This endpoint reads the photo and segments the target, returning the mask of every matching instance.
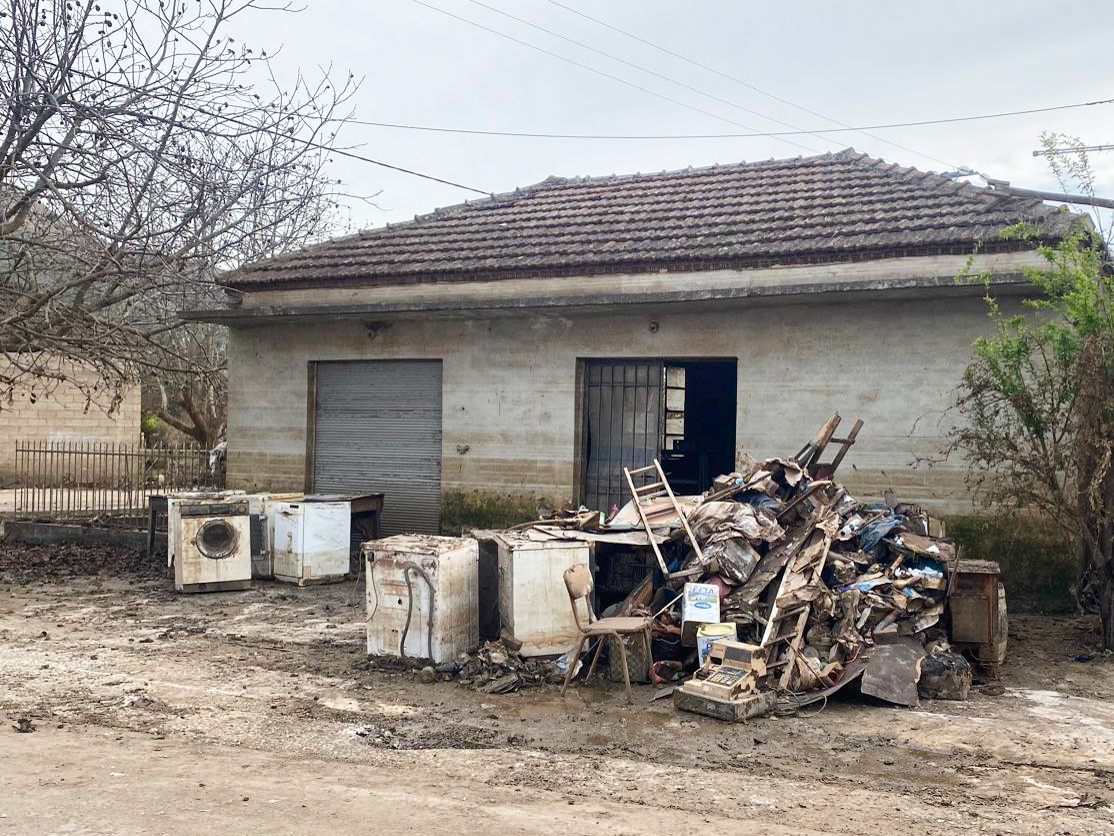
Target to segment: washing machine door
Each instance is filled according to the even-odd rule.
[[[236,553],[239,547],[239,534],[235,527],[226,519],[220,518],[212,518],[204,521],[199,528],[194,539],[194,544],[197,550],[203,557],[214,560],[222,560],[230,557]]]

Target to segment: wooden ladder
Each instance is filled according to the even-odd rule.
[[[846,437],[836,438],[834,434],[842,418],[836,413],[827,420],[813,439],[800,450],[795,458],[798,463],[813,479],[831,478],[853,444],[863,424],[863,420],[857,420]],[[829,444],[838,444],[841,448],[830,463],[821,463],[820,458]]]
[[[693,533],[686,516],[672,491],[660,464],[659,460],[655,458],[650,466],[634,469],[624,468],[624,474],[633,498],[634,503],[662,572],[665,577],[670,579],[695,575],[704,572],[703,567],[670,573],[644,509],[643,502],[667,495],[701,564],[703,563],[703,552]],[[634,476],[650,472],[656,472],[658,481],[639,487],[634,484]]]
[[[799,554],[794,556],[785,567],[760,645],[766,652],[766,671],[771,674],[781,668],[779,683],[782,688],[788,689],[796,671],[811,610],[811,602],[797,601],[792,598],[794,591],[819,584],[832,541],[832,533],[817,527],[809,537]]]

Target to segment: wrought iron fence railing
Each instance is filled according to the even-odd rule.
[[[54,441],[17,441],[15,445],[16,486],[14,490],[14,511],[17,516],[54,519],[128,518],[145,516],[150,494],[181,490],[200,490],[218,488],[220,477],[209,468],[209,450],[189,445],[147,447],[140,444]]]

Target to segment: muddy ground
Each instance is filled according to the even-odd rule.
[[[70,547],[26,549],[0,545],[0,753],[5,789],[0,795],[0,831],[23,834],[396,833],[511,834],[688,832],[746,834],[876,833],[1114,834],[1114,660],[1100,656],[1081,663],[1096,641],[1086,620],[1014,616],[1001,697],[975,691],[967,703],[926,702],[916,711],[846,697],[830,702],[820,713],[734,725],[675,712],[668,699],[650,704],[651,687],[636,688],[637,705],[626,706],[620,685],[580,686],[562,700],[554,686],[503,696],[477,694],[452,683],[420,684],[412,673],[369,669],[365,656],[362,589],[352,583],[302,589],[266,582],[247,592],[182,596],[137,554]],[[29,717],[36,730],[20,734],[12,726]]]

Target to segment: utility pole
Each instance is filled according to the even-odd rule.
[[[1075,195],[1018,188],[1010,186],[1008,181],[987,178],[987,190],[992,194],[1029,197],[1046,200],[1068,203],[1090,205],[1114,210],[1114,199],[1102,198],[1085,195]]]

